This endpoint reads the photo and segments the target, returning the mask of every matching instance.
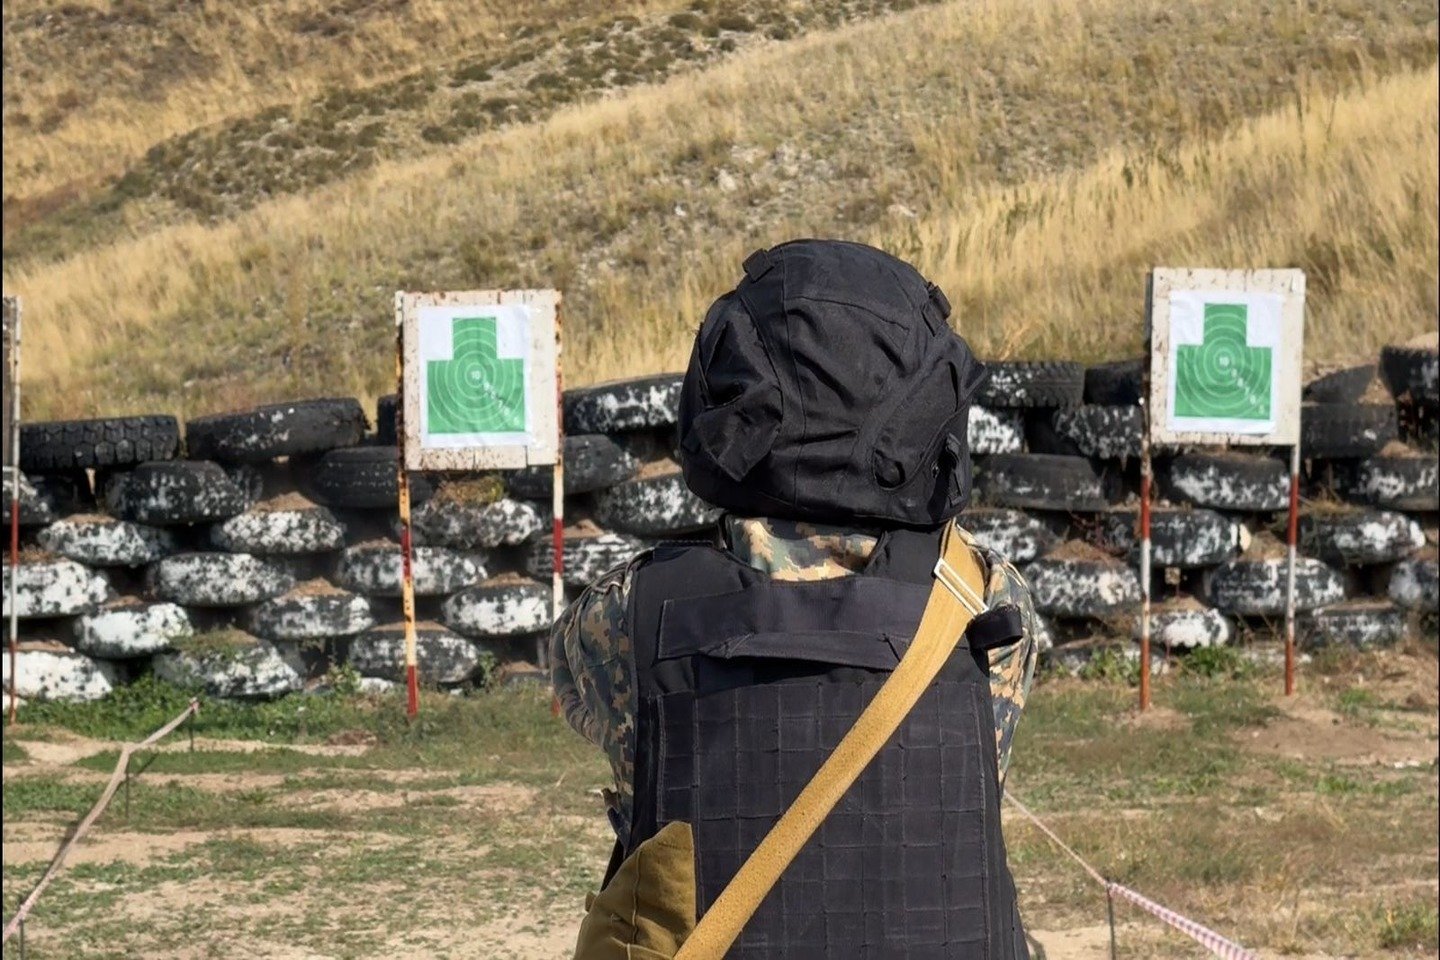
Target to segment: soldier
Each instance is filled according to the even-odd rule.
[[[945,532],[969,498],[968,407],[985,371],[947,322],[950,307],[942,292],[906,263],[862,244],[802,239],[751,255],[737,287],[714,302],[699,330],[681,392],[679,454],[688,487],[724,512],[712,541],[658,546],[595,581],[555,626],[551,649],[554,688],[569,724],[607,753],[615,780],[605,799],[617,841],[602,891],[590,898],[576,951],[579,959],[671,957],[749,854],[855,721],[915,634]],[[1012,737],[1033,678],[1037,629],[1028,589],[1014,567],[954,527],[979,562],[988,616],[971,624],[936,681],[771,890],[727,957],[1027,957],[999,826],[999,803]]]

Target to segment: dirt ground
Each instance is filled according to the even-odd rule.
[[[539,960],[568,955],[585,894],[597,882],[609,845],[598,794],[605,770],[536,697],[507,695],[503,726],[524,726],[523,737],[499,730],[491,741],[462,728],[422,744],[278,743],[218,736],[168,743],[132,787],[128,818],[121,797],[77,849],[26,927],[29,957],[163,956],[181,958],[457,957]],[[1278,676],[1165,679],[1157,688],[1155,710],[1137,718],[1125,685],[1054,679],[1038,685],[1017,743],[1009,788],[1105,873],[1271,957],[1432,956],[1435,945],[1438,674],[1434,654],[1423,652],[1339,663],[1308,675],[1298,698],[1277,696]],[[4,906],[8,917],[107,778],[117,744],[48,725],[21,725],[5,737]],[[1108,958],[1111,938],[1102,894],[1034,829],[1007,809],[1007,840],[1026,921],[1048,960]],[[1117,904],[1116,940],[1120,957],[1190,957],[1205,953],[1137,910]]]

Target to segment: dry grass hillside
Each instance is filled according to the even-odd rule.
[[[156,143],[68,173],[93,184],[47,210],[34,201],[14,219],[7,199],[6,288],[26,297],[29,411],[52,416],[164,409],[193,415],[284,395],[386,392],[393,368],[389,303],[395,288],[555,285],[566,291],[567,378],[573,383],[682,365],[696,321],[750,249],[797,235],[839,235],[876,242],[916,261],[948,290],[959,326],[983,355],[1109,357],[1138,349],[1144,271],[1152,264],[1302,266],[1310,275],[1307,355],[1316,359],[1363,354],[1437,322],[1437,31],[1435,2],[1199,0],[1183,5],[1137,0],[971,0],[882,13],[874,2],[639,5],[620,17],[556,1],[553,16],[521,29],[477,67],[477,42],[433,47],[434,66],[418,79],[378,57],[366,96],[334,82],[335,59],[296,67],[295,88],[262,111],[238,114],[199,79],[222,120]],[[37,198],[60,181],[11,169],[8,148],[38,134],[13,127],[7,82],[5,194]],[[106,127],[95,111],[71,122]]]

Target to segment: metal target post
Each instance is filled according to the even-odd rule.
[[[396,294],[396,366],[397,400],[395,407],[397,456],[397,481],[402,563],[402,615],[404,623],[404,659],[407,695],[407,717],[412,719],[418,715],[418,661],[417,657],[413,569],[413,547],[411,531],[411,501],[404,445],[405,430],[404,313],[401,294]]]
[[[564,519],[564,447],[562,345],[562,304],[557,302],[555,309],[554,333],[555,349],[556,453],[553,470],[552,511],[552,621],[558,623],[565,606],[563,541]],[[542,634],[537,640],[537,662],[542,670],[549,668],[548,634]],[[558,713],[558,701],[553,705]]]
[[[1292,696],[1296,691],[1295,660],[1295,631],[1296,623],[1295,590],[1298,531],[1300,472],[1301,453],[1298,440],[1291,448],[1290,473],[1287,530],[1287,584],[1285,626],[1284,679],[1285,696]]]
[[[1150,657],[1152,596],[1151,504],[1153,471],[1152,463],[1149,392],[1151,379],[1152,352],[1151,347],[1150,287],[1151,279],[1147,277],[1147,284],[1145,336],[1146,350],[1141,382],[1140,400],[1142,411],[1140,512],[1139,516],[1141,601],[1139,687],[1139,710],[1143,712],[1149,708],[1151,697],[1151,668]]]
[[[5,297],[3,301],[4,330],[7,376],[10,393],[8,417],[11,491],[9,541],[10,580],[9,585],[8,651],[10,671],[8,724],[15,724],[17,707],[18,643],[18,575],[20,505],[20,366],[21,312],[19,298]]]

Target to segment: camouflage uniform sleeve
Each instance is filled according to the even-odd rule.
[[[616,785],[605,795],[616,832],[627,832],[632,798],[637,701],[633,647],[626,622],[629,590],[633,571],[643,557],[616,568],[595,581],[563,613],[555,625],[550,642],[551,683],[565,719],[574,730],[606,752]]]
[[[992,559],[987,595],[990,604],[1011,603],[1020,609],[1024,631],[1022,638],[1012,644],[991,650],[989,654],[989,675],[996,732],[997,757],[1000,780],[1003,787],[1010,758],[1013,738],[1032,685],[1038,654],[1039,629],[1029,587],[1013,565],[996,557]]]

